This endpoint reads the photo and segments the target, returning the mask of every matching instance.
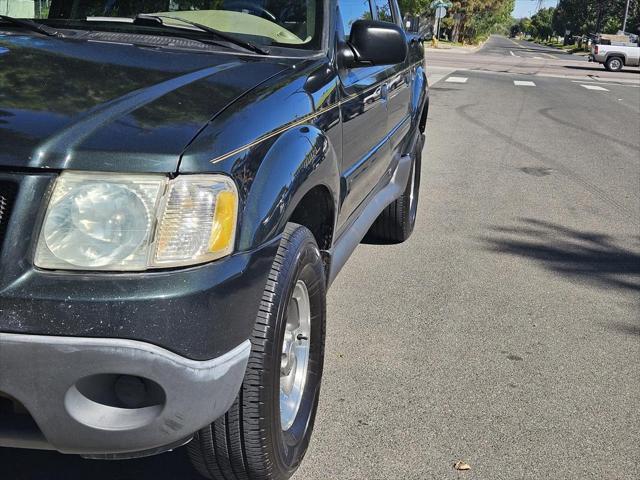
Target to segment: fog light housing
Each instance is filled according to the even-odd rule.
[[[160,385],[150,379],[136,376],[115,374],[97,374],[82,378],[68,390],[65,396],[65,407],[70,416],[80,423],[93,428],[104,430],[134,430],[150,424],[161,414],[166,402],[166,394]]]

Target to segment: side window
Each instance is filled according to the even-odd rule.
[[[350,35],[352,24],[358,20],[371,20],[373,17],[369,0],[339,0],[338,4],[343,22],[344,32],[346,38]]]
[[[389,0],[375,0],[375,3],[379,20],[387,22],[394,22],[392,10]]]

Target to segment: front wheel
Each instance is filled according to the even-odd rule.
[[[224,416],[198,432],[188,446],[188,453],[196,469],[207,478],[218,480],[287,480],[297,469],[305,454],[312,431],[319,397],[324,355],[326,304],[326,288],[323,264],[319,249],[313,236],[307,228],[290,223],[285,229],[267,281],[251,340],[252,348],[244,381],[236,401]]]

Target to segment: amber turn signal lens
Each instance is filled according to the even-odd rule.
[[[214,216],[209,243],[209,252],[214,253],[223,252],[233,248],[234,233],[237,214],[237,200],[235,192],[229,191],[223,191],[218,194],[216,203]]]

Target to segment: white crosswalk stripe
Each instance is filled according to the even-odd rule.
[[[455,72],[455,69],[444,67],[439,67],[433,66],[427,70],[427,77],[429,85],[432,86],[441,81],[451,74]]]
[[[594,81],[576,80],[572,80],[573,83],[588,84],[598,84],[606,86],[628,87],[631,88],[640,88],[640,84],[619,83],[615,83],[602,81]]]
[[[514,82],[513,82],[515,86],[536,86],[536,84],[534,82],[530,81],[524,81],[514,80]]]
[[[608,92],[609,90],[603,87],[596,85],[589,85],[581,84],[582,87],[589,90],[603,91],[607,91]]]
[[[454,83],[466,83],[468,79],[467,77],[457,77],[453,76],[446,79],[445,82]]]

